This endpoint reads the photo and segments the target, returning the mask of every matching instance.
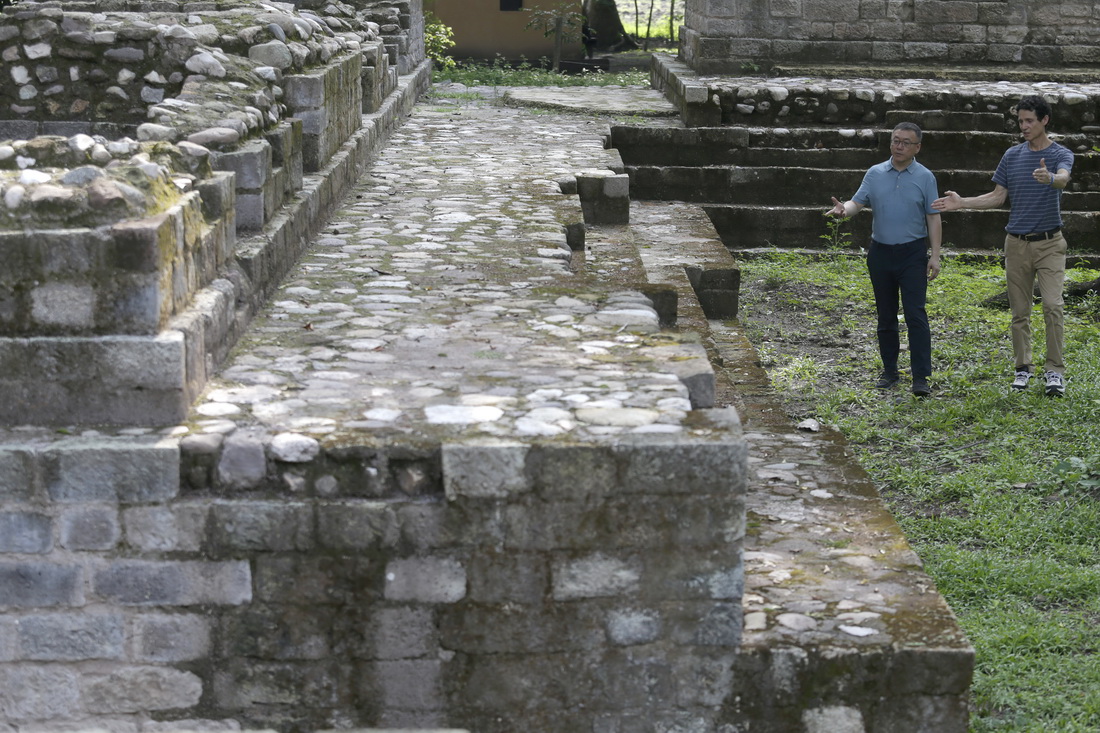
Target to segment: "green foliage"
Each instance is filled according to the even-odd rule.
[[[1088,491],[1094,491],[1100,487],[1100,456],[1093,456],[1088,460],[1073,456],[1054,464],[1054,473],[1061,479],[1064,493],[1078,494],[1081,490]]]
[[[997,265],[948,261],[942,274],[930,284],[928,302],[934,353],[933,397],[917,401],[904,392],[883,396],[869,386],[878,368],[872,297],[864,267],[852,267],[852,258],[797,259],[789,254],[742,261],[741,317],[791,407],[840,429],[877,485],[977,651],[972,693],[971,733],[1067,733],[1100,731],[1100,540],[1100,436],[1094,428],[1100,421],[1100,326],[1091,297],[1066,306],[1067,395],[1062,399],[1046,398],[1038,386],[1021,394],[1009,390],[1012,362],[1008,312],[982,307],[982,300],[1005,289],[1003,272]],[[800,344],[842,340],[848,345],[824,358],[810,355]],[[1040,307],[1032,318],[1036,355],[1045,351]],[[1074,271],[1070,278],[1081,281],[1097,277],[1094,271]],[[807,332],[807,340],[791,345],[791,332]],[[764,289],[768,282],[781,284],[776,291]],[[792,305],[777,294],[794,294]],[[773,327],[781,309],[786,320]]]
[[[844,226],[850,219],[850,217],[841,217],[830,216],[826,217],[826,233],[818,236],[825,241],[827,249],[833,251],[851,248],[851,232],[845,230]]]
[[[548,69],[549,63],[534,64],[524,59],[517,65],[510,64],[500,56],[490,62],[471,62],[458,64],[451,68],[437,69],[433,75],[433,81],[460,83],[470,86],[594,86],[619,85],[624,86],[649,85],[648,71],[636,71],[609,73],[598,71],[587,71],[576,74],[558,74]]]
[[[450,27],[444,24],[433,14],[425,14],[425,40],[427,57],[433,61],[436,69],[450,69],[456,66],[456,60],[447,54],[447,50],[454,46],[453,31]]]
[[[532,14],[532,18],[524,28],[541,30],[545,38],[555,34],[559,18],[562,22],[562,40],[572,40],[579,41],[581,37],[581,30],[584,20],[583,14],[571,10],[577,5],[564,3],[550,9],[540,8],[523,10]]]

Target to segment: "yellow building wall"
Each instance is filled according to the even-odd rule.
[[[524,29],[535,17],[531,10],[540,9],[552,10],[560,7],[564,0],[522,0],[523,11],[500,11],[500,0],[436,0],[427,7],[442,22],[453,29],[455,45],[448,53],[456,58],[492,59],[499,55],[509,60],[517,60],[522,56],[534,62],[542,57],[553,58],[553,37],[544,37],[540,28]],[[574,40],[567,40],[562,49],[562,60],[584,58],[583,47],[579,40],[579,28],[573,28]],[[579,13],[581,8],[578,0],[572,10]]]

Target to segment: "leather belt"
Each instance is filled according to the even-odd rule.
[[[1060,232],[1061,227],[1057,227],[1045,232],[1038,232],[1026,234],[1013,234],[1012,236],[1025,241],[1032,242],[1046,240],[1052,238]]]

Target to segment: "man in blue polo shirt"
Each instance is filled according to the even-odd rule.
[[[921,398],[931,394],[928,379],[931,374],[931,336],[926,310],[927,283],[940,273],[941,224],[939,212],[931,207],[938,194],[936,181],[932,172],[914,159],[921,147],[922,130],[914,123],[902,122],[892,130],[889,160],[871,167],[866,173],[856,194],[847,203],[832,198],[834,207],[826,214],[848,218],[869,205],[872,210],[872,239],[866,260],[873,289],[877,314],[877,336],[883,371],[875,386],[880,389],[889,389],[899,381],[898,366],[900,339],[898,320],[899,291],[909,342],[913,394]]]
[[[1004,248],[1007,291],[1011,312],[1011,332],[1015,364],[1012,389],[1025,391],[1032,376],[1031,316],[1034,300],[1034,284],[1038,280],[1045,324],[1046,349],[1044,371],[1045,392],[1049,396],[1063,396],[1065,391],[1064,366],[1063,286],[1065,275],[1067,243],[1061,232],[1062,222],[1060,210],[1061,194],[1068,184],[1073,163],[1073,152],[1049,138],[1046,128],[1051,119],[1051,107],[1041,96],[1027,96],[1016,105],[1016,114],[1023,141],[1007,150],[993,175],[994,191],[975,197],[963,197],[951,190],[932,204],[939,211],[951,211],[963,208],[983,209],[998,208],[1008,199],[1010,211]]]

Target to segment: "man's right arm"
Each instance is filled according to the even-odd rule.
[[[827,215],[837,216],[846,218],[854,215],[864,208],[864,205],[852,200],[844,202],[839,201],[836,197],[832,197],[833,207],[830,211],[826,212]]]
[[[963,197],[953,191],[947,191],[944,196],[933,201],[932,208],[938,211],[952,211],[960,209],[989,209],[1002,207],[1007,198],[1007,189],[998,183],[994,190],[986,194],[973,197]]]

